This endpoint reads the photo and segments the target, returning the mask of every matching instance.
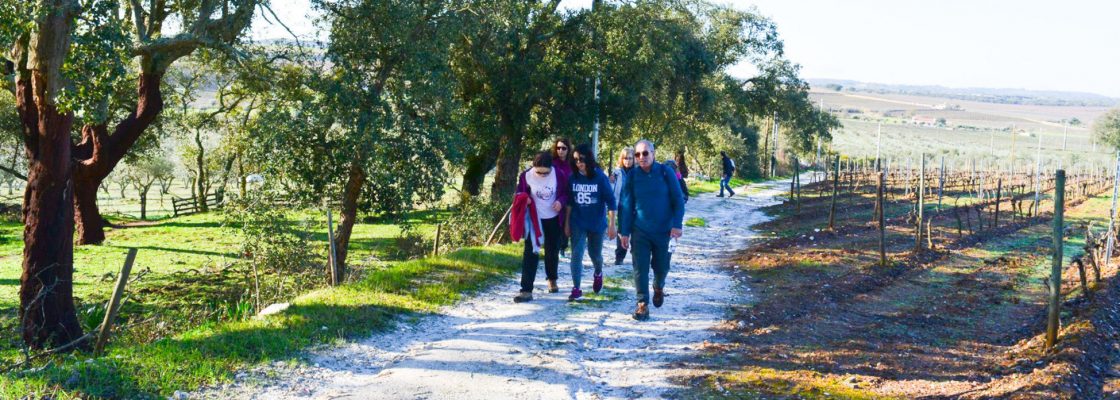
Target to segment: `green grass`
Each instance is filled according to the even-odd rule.
[[[842,382],[839,378],[810,371],[785,371],[768,368],[750,368],[742,371],[718,373],[704,380],[695,391],[695,398],[725,398],[746,399],[759,398],[834,399],[867,400],[897,398],[878,395],[872,392],[854,388]]]
[[[148,344],[133,346],[110,347],[107,355],[96,359],[84,354],[62,356],[37,369],[0,375],[0,398],[19,398],[31,393],[54,395],[61,399],[83,396],[98,398],[152,398],[169,396],[176,390],[191,390],[200,386],[229,381],[233,371],[260,363],[296,358],[308,346],[358,338],[373,332],[390,328],[398,316],[427,313],[461,298],[464,293],[480,289],[515,271],[519,263],[519,248],[513,245],[484,248],[467,248],[440,257],[396,263],[368,274],[361,281],[339,287],[316,290],[294,299],[288,311],[268,318],[203,325]]]
[[[707,223],[705,219],[697,217],[693,217],[685,221],[684,225],[690,227],[707,227]]]

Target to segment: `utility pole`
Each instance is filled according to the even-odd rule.
[[[779,122],[777,118],[777,113],[775,110],[773,113],[773,140],[771,149],[770,174],[771,177],[774,177],[776,172],[776,154],[777,150],[778,140],[777,136],[779,132]]]
[[[599,159],[599,145],[600,123],[599,115],[600,93],[600,81],[599,72],[597,69],[594,81],[593,93],[593,104],[592,106],[594,119],[592,133],[592,149],[595,159]],[[594,0],[592,4],[592,15],[597,15],[596,13],[601,7],[602,0]],[[597,28],[593,33],[593,43],[599,51],[599,34]]]

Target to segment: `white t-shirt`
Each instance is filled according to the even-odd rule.
[[[549,219],[558,216],[559,212],[553,210],[552,206],[557,200],[558,187],[556,173],[554,167],[547,176],[541,177],[531,168],[525,175],[526,183],[529,187],[530,193],[540,219]]]

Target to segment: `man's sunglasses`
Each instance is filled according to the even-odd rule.
[[[635,152],[635,156],[639,158],[642,158],[647,157],[652,155],[653,154],[649,151],[642,151],[640,152]]]

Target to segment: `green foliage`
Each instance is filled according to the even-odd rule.
[[[1095,139],[1101,143],[1107,144],[1120,151],[1120,108],[1109,110],[1099,117],[1093,124],[1093,134]]]
[[[322,265],[317,262],[317,251],[312,250],[309,221],[296,222],[291,220],[286,209],[277,205],[277,200],[283,198],[267,186],[249,192],[246,196],[231,202],[226,211],[228,224],[240,227],[242,242],[240,251],[241,259],[254,279],[252,294],[258,305],[266,305],[272,302],[289,298],[324,281]]]
[[[119,2],[113,0],[91,1],[79,19],[72,40],[68,57],[62,69],[64,79],[71,83],[61,92],[59,103],[64,109],[71,110],[88,123],[105,123],[110,117],[110,103],[114,98],[116,87],[122,84],[129,72],[127,67],[132,43],[127,31],[127,27],[117,15],[121,6]]]
[[[339,198],[354,169],[359,169],[364,177],[360,208],[377,213],[394,213],[413,208],[417,203],[434,202],[444,194],[445,162],[461,158],[457,132],[451,128],[451,116],[456,107],[447,84],[447,50],[450,31],[456,20],[447,1],[423,2],[316,1],[314,5],[329,12],[332,40],[326,55],[333,65],[330,70],[321,69],[313,58],[299,59],[278,73],[274,90],[250,130],[260,141],[248,153],[259,162],[268,179],[280,180],[293,198],[308,204],[321,203],[323,197]]]
[[[451,215],[443,224],[440,248],[441,253],[455,250],[460,248],[483,245],[497,224],[509,207],[509,203],[501,200],[492,201],[476,196],[465,200],[452,210]],[[503,225],[496,236],[495,241],[507,234],[503,230],[507,225]]]

